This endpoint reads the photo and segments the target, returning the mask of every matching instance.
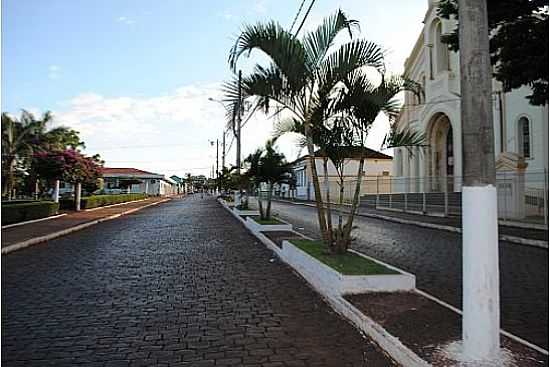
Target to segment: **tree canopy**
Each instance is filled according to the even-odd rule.
[[[529,85],[533,93],[527,97],[530,103],[534,105],[545,105],[548,101],[548,56],[549,50],[548,27],[548,0],[487,0],[490,42],[491,61],[494,67],[494,75],[497,80],[503,83],[504,90],[507,91]],[[453,17],[458,19],[458,7],[457,0],[442,0],[439,4],[438,15],[447,19]],[[442,41],[448,44],[450,49],[456,52],[459,48],[458,39],[458,27],[453,32],[442,37]]]

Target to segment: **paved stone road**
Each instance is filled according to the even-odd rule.
[[[45,245],[39,245],[2,257],[2,365],[7,366],[87,365],[95,366],[343,366],[389,366],[392,362],[349,324],[334,314],[321,298],[286,266],[272,259],[272,253],[255,241],[237,221],[211,198],[203,200],[193,197],[167,203],[54,240]]]
[[[455,233],[424,228],[358,216],[354,224],[358,227],[354,232],[355,240],[354,248],[374,257],[399,267],[416,275],[417,279],[417,287],[430,293],[461,309],[462,287],[461,283],[462,265],[461,236]],[[503,328],[548,350],[548,250],[504,242],[500,242],[501,300],[501,315]],[[273,202],[273,210],[311,236],[317,236],[318,228],[315,208],[278,202]]]

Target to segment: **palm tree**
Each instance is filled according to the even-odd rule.
[[[352,73],[344,79],[337,95],[334,100],[333,108],[343,113],[345,117],[349,122],[350,134],[354,137],[353,142],[359,149],[359,164],[356,179],[356,185],[351,208],[346,225],[342,228],[335,246],[337,252],[342,252],[347,250],[351,243],[351,233],[353,226],[353,222],[359,203],[366,153],[366,140],[369,131],[376,118],[383,112],[389,119],[391,127],[383,142],[383,148],[406,147],[412,155],[412,147],[422,146],[424,142],[424,135],[409,130],[397,131],[395,125],[400,109],[400,102],[396,97],[401,91],[409,91],[418,95],[423,93],[418,83],[399,76],[389,76],[382,74],[382,81],[376,86],[363,71],[359,70]]]
[[[335,85],[356,69],[366,66],[371,66],[382,71],[384,66],[382,49],[374,43],[360,39],[353,39],[333,49],[335,39],[341,32],[347,31],[351,38],[358,25],[357,21],[350,19],[340,10],[326,18],[316,30],[306,33],[300,40],[275,22],[261,23],[246,26],[229,53],[229,66],[235,71],[239,58],[244,55],[248,55],[254,50],[261,50],[270,60],[267,66],[257,64],[251,74],[244,77],[240,86],[236,78],[225,84],[225,102],[230,106],[241,106],[241,92],[244,97],[256,97],[254,108],[262,107],[266,112],[272,110],[280,117],[303,126],[310,163],[320,228],[324,240],[328,241],[327,227],[317,171],[314,162],[314,150],[313,131],[315,127],[321,125],[326,117],[325,110],[327,97]]]
[[[47,125],[53,120],[53,115],[48,111],[44,113],[40,119],[36,119],[33,114],[23,109],[20,119],[13,117],[6,113],[2,113],[1,123],[2,133],[2,177],[3,181],[2,192],[2,196],[7,195],[10,199],[15,186],[15,175],[18,165],[22,170],[29,171],[31,168],[32,155],[38,152],[55,151],[62,151],[68,148],[75,149],[79,147],[84,147],[84,143],[80,139],[77,131],[64,127],[59,127],[46,131]]]
[[[395,130],[395,122],[399,113],[400,102],[396,97],[402,91],[406,90],[420,95],[422,91],[418,84],[405,78],[382,75],[382,81],[377,85],[373,84],[365,73],[361,69],[351,73],[334,87],[325,110],[329,111],[322,125],[317,125],[313,130],[313,140],[315,145],[319,147],[322,154],[325,179],[327,234],[328,246],[331,251],[339,253],[345,252],[351,243],[351,233],[353,226],[353,222],[359,203],[366,152],[366,139],[371,126],[380,113],[386,114],[390,120],[391,128],[384,141],[383,148],[406,147],[413,153],[411,148],[423,145],[424,139],[422,135],[408,130],[400,131]],[[344,197],[344,167],[346,160],[352,156],[357,157],[357,152],[359,160],[355,189],[349,214],[344,226],[342,206]],[[333,164],[338,177],[337,184],[339,188],[339,194],[336,201],[338,212],[338,227],[332,228],[332,214],[329,182],[327,165],[329,161]],[[286,133],[290,132],[304,134],[303,124],[287,120],[276,124],[274,137],[277,138]],[[299,142],[300,147],[304,146],[305,142],[303,138]]]
[[[258,203],[261,220],[269,220],[271,216],[271,202],[273,189],[273,185],[277,183],[281,183],[289,181],[291,174],[290,168],[283,154],[276,151],[273,145],[273,141],[266,142],[265,148],[257,150],[246,158],[245,162],[250,166],[246,174],[255,184],[259,190],[262,184],[267,184],[266,205],[266,210],[263,209],[263,203],[261,191],[258,196]]]
[[[39,149],[40,145],[40,138],[44,133],[46,124],[51,120],[52,116],[50,112],[46,112],[39,121],[31,114],[23,109],[20,119],[13,117],[6,113],[2,113],[1,121],[2,137],[2,175],[3,180],[2,195],[7,195],[11,200],[15,183],[15,174],[18,165],[28,165],[33,153]]]

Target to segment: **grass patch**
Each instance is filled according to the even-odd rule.
[[[286,224],[272,217],[273,218],[262,220],[261,221],[260,216],[250,216],[255,222],[261,225],[279,225]]]
[[[374,275],[395,274],[399,274],[399,273],[382,265],[353,253],[349,252],[345,254],[337,255],[330,255],[326,246],[320,241],[316,241],[301,239],[292,239],[290,242],[311,256],[344,275]]]

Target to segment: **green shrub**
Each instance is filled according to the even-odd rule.
[[[148,196],[142,193],[135,193],[133,194],[124,194],[102,195],[95,195],[81,198],[81,209],[89,209],[104,206],[122,203],[132,201],[144,199]]]
[[[1,221],[2,225],[11,224],[30,220],[43,218],[57,214],[59,207],[58,203],[47,201],[42,201],[38,202],[30,202],[9,204],[3,203],[1,207]]]
[[[87,196],[81,198],[81,209],[89,209],[104,206],[122,203],[126,202],[131,201],[139,200],[147,198],[147,195],[142,193],[134,193],[132,194],[119,194],[97,195]],[[74,197],[69,199],[60,199],[60,208],[62,209],[75,210],[75,201]]]

